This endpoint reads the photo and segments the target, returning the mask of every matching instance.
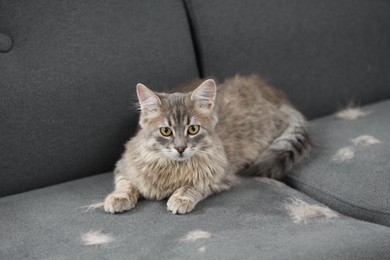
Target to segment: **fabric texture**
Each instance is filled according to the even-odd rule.
[[[390,226],[390,120],[390,101],[386,101],[361,108],[368,115],[352,120],[345,120],[330,116],[315,120],[311,124],[312,139],[315,143],[315,149],[311,159],[305,163],[287,178],[288,183],[301,191],[344,214],[357,218],[385,225]],[[343,161],[333,160],[338,150],[347,147],[354,153]],[[368,135],[377,139],[373,144],[369,145],[360,144],[353,140],[364,135]]]
[[[266,1],[262,0],[223,1],[213,0],[206,1],[186,0],[192,23],[198,50],[201,70],[205,76],[214,76],[220,79],[239,73],[259,73],[270,83],[286,92],[292,103],[310,119],[332,113],[351,102],[363,105],[390,97],[390,38],[390,2],[379,0],[368,1],[364,0],[351,1],[345,0],[332,0],[328,1],[316,0],[293,1],[287,0]]]
[[[0,196],[28,190],[81,177],[110,171],[121,154],[125,141],[133,134],[137,125],[136,98],[135,84],[141,82],[157,90],[163,90],[198,76],[194,52],[183,3],[179,0],[153,1],[75,1],[17,1],[7,0],[0,3],[0,32],[10,36],[14,45],[11,51],[0,54],[0,112]]]
[[[112,174],[104,174],[11,196],[0,198],[0,207],[3,211],[0,215],[0,259],[201,259],[384,259],[390,255],[390,228],[342,216],[331,219],[318,218],[309,220],[305,223],[294,223],[283,206],[292,196],[310,203],[318,203],[285,185],[277,186],[259,182],[252,178],[242,179],[240,185],[228,191],[210,197],[198,204],[194,211],[187,215],[173,215],[166,210],[166,201],[139,201],[135,208],[126,213],[112,215],[99,209],[86,212],[83,206],[102,201],[106,194],[112,191]],[[81,237],[92,230],[113,237],[114,242],[99,246],[84,246]]]
[[[5,34],[0,32],[0,52],[7,52],[11,50],[13,45],[12,40],[9,36]]]

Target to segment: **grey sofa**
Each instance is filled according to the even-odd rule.
[[[323,259],[390,259],[390,2],[382,0],[312,0],[292,1],[234,0],[90,1],[0,0],[0,259]],[[295,105],[311,120],[311,130],[315,148],[312,155],[284,180],[290,186],[269,184],[254,178],[246,178],[235,188],[204,200],[188,215],[173,215],[166,211],[166,201],[142,201],[129,213],[111,215],[100,209],[87,211],[82,207],[102,200],[112,189],[112,170],[123,149],[123,145],[136,131],[138,114],[134,108],[136,82],[142,82],[155,90],[166,91],[178,84],[197,78],[213,76],[220,79],[239,73],[254,73],[260,73],[266,80],[284,91]],[[340,214],[338,218],[314,218],[300,224],[293,221],[283,206],[291,198],[298,198],[312,204],[324,204]],[[98,246],[85,246],[80,237],[92,229],[115,237],[114,242]],[[366,116],[351,120],[338,119],[333,114],[350,102],[360,105]],[[354,146],[350,140],[362,135],[372,135],[381,142],[370,146]],[[342,162],[333,161],[333,156],[341,147],[353,147],[354,157]],[[192,241],[185,239],[187,233],[195,230],[208,231],[209,237]]]

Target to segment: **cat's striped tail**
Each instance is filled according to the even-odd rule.
[[[311,149],[311,143],[307,128],[307,122],[301,113],[295,109],[287,105],[283,105],[280,110],[289,115],[289,125],[283,133],[271,143],[269,147],[262,153],[259,156],[255,163],[248,168],[242,171],[243,176],[244,175],[268,177],[280,180],[299,162],[308,155]]]

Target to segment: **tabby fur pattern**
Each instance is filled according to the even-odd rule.
[[[302,114],[295,109],[281,92],[271,87],[255,74],[247,76],[236,76],[226,80],[217,87],[215,81],[210,79],[203,82],[195,82],[181,88],[181,93],[177,92],[170,94],[153,92],[142,84],[137,84],[137,93],[141,110],[139,122],[140,130],[126,145],[125,151],[115,168],[115,190],[105,198],[104,210],[111,213],[127,211],[134,207],[140,197],[156,200],[162,200],[168,198],[167,209],[174,214],[184,214],[192,211],[197,203],[212,194],[227,190],[237,183],[236,173],[280,179],[297,163],[309,153],[311,147],[306,122]]]

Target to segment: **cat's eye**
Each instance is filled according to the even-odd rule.
[[[161,127],[160,130],[160,132],[163,136],[168,137],[172,135],[172,130],[168,127]]]
[[[187,129],[188,134],[193,135],[197,134],[199,132],[200,128],[200,126],[198,125],[191,125],[190,127],[189,125],[188,131]]]

